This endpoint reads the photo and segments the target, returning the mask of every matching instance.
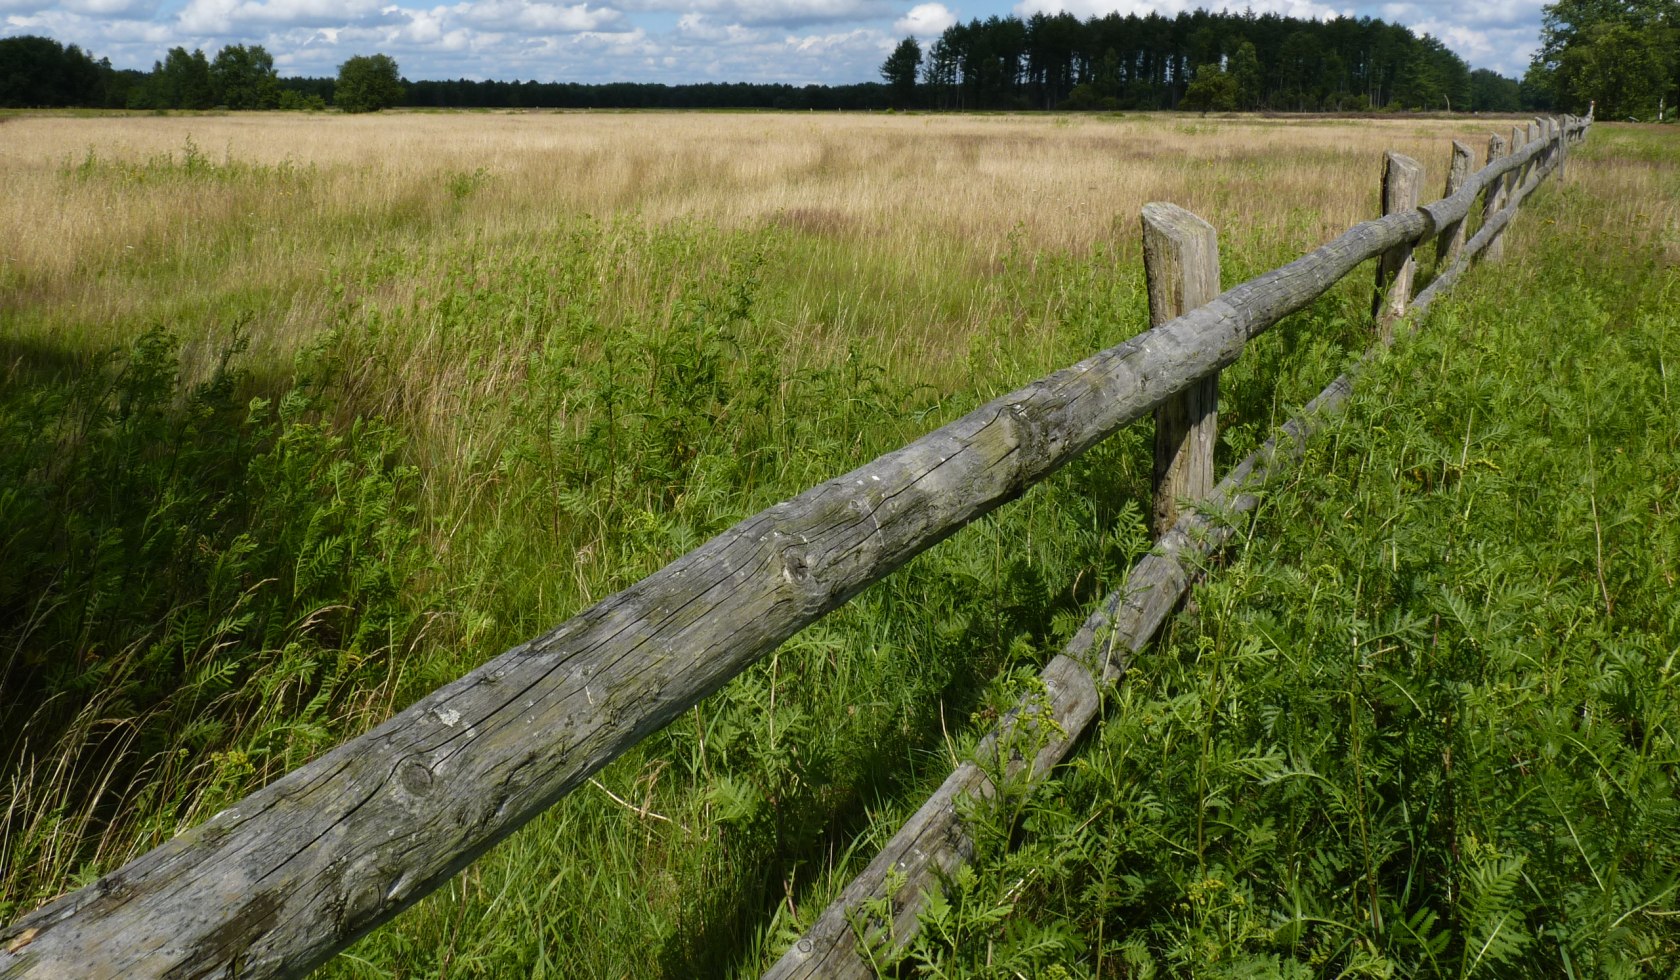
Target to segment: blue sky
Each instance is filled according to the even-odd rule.
[[[332,75],[347,57],[378,52],[393,56],[407,78],[488,78],[551,81],[762,81],[842,83],[877,79],[877,68],[896,41],[910,34],[929,40],[957,19],[1066,10],[1082,18],[1111,12],[1172,14],[1199,6],[1226,6],[1182,0],[589,0],[0,0],[0,35],[41,34],[79,45],[121,67],[149,68],[170,46],[201,47],[209,56],[226,44],[262,44],[273,54],[282,75]],[[1471,64],[1520,78],[1537,43],[1543,0],[1506,0],[1335,5],[1314,0],[1256,0],[1229,8],[1320,18],[1341,14],[1380,17],[1438,37]]]

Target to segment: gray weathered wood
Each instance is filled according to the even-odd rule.
[[[1474,167],[1473,152],[1470,147],[1454,139],[1444,197],[1451,197],[1459,191],[1467,181]],[[1465,238],[1465,221],[1461,219],[1443,225],[1437,237],[1436,269],[1450,267],[1456,260]]]
[[[1556,147],[1556,171],[1558,180],[1561,184],[1566,176],[1566,169],[1569,144],[1571,140],[1571,117],[1565,114],[1558,124],[1558,129]]]
[[[1487,217],[1499,211],[1505,200],[1505,182],[1502,178],[1496,183],[1491,183],[1486,190],[1483,212],[1485,222]],[[1507,158],[1506,141],[1502,136],[1495,134],[1490,137],[1488,149],[1488,165],[1491,166],[1497,162]],[[1496,262],[1503,258],[1503,241],[1496,235],[1489,242],[1482,255],[1484,261]]]
[[[974,844],[961,818],[963,798],[992,799],[997,791],[989,772],[1030,786],[1041,781],[1064,757],[1101,709],[1101,692],[1122,677],[1132,656],[1151,641],[1189,586],[1195,568],[1228,540],[1235,528],[1230,518],[1253,510],[1259,501],[1254,492],[1293,464],[1309,436],[1351,392],[1351,375],[1343,374],[1219,483],[1200,510],[1187,512],[1132,571],[1123,587],[1108,596],[1040,675],[1044,691],[1024,698],[1003,716],[975,750],[984,767],[971,761],[961,763],[794,945],[765,974],[766,980],[867,978],[875,976],[874,952],[905,945],[919,927],[917,916],[932,892],[973,854]],[[866,907],[886,899],[892,921],[861,921]],[[1029,760],[1018,747],[1037,748]],[[899,886],[889,894],[888,886],[895,878]]]
[[[1405,242],[1384,253],[1378,264],[1373,309],[1379,339],[1386,344],[1391,342],[1393,322],[1405,315],[1415,275],[1414,242]],[[1417,208],[1421,195],[1423,168],[1413,159],[1392,151],[1385,154],[1382,185],[1382,206],[1385,215],[1411,212]]]
[[[1519,211],[1522,202],[1551,172],[1541,168],[1527,182],[1512,191],[1505,206],[1485,218],[1477,233],[1466,242],[1458,258],[1451,267],[1439,273],[1429,286],[1414,299],[1411,312],[1414,316],[1420,316],[1438,296],[1450,287],[1478,254],[1500,240],[1503,229]]]
[[[1221,547],[1233,530],[1229,517],[1254,509],[1254,490],[1284,471],[1325,416],[1346,400],[1354,375],[1381,347],[1369,350],[1356,367],[1335,380],[1263,447],[1239,464],[1210,494],[1201,510],[1186,513],[1131,574],[1123,588],[1108,596],[1041,676],[1045,695],[1024,697],[983,739],[975,757],[991,763],[984,768],[971,761],[961,764],[766,975],[767,980],[795,978],[858,978],[874,976],[872,949],[904,946],[914,934],[928,895],[973,855],[973,843],[960,817],[962,798],[992,799],[997,791],[986,770],[1034,784],[1059,762],[1100,709],[1100,691],[1122,677],[1131,655],[1150,641],[1189,585],[1195,561]],[[1408,312],[1414,324],[1506,222],[1544,175],[1540,173],[1516,192],[1513,202],[1466,244],[1458,260],[1416,297]],[[1043,746],[1031,758],[998,755],[998,747],[1015,743],[1024,729],[1030,745]],[[892,922],[860,921],[862,910],[885,899]],[[1477,187],[1458,188],[1473,201]],[[889,896],[889,877],[901,883]]]
[[[968,522],[991,511],[1105,437],[1236,358],[1246,341],[1309,303],[1362,262],[1464,216],[1476,194],[1526,159],[1515,155],[1480,171],[1458,195],[1417,210],[1362,223],[1303,258],[1227,291],[1209,304],[998,399],[892,453],[747,519],[660,571],[435,691],[367,734],[347,742],[99,880],[0,928],[0,974],[10,978],[300,975],[433,889],[645,736],[713,691],[779,643]]]
[[[1217,438],[1218,372],[1199,380],[1180,395],[1169,398],[1156,408],[1151,533],[1158,538],[1177,521],[1179,501],[1204,498],[1214,485],[1214,450]],[[1143,247],[1151,325],[1160,325],[1214,299],[1219,294],[1219,263],[1216,231],[1209,223],[1177,205],[1155,202],[1142,208]]]
[[[1533,157],[1521,167],[1508,174],[1505,180],[1506,192],[1505,198],[1509,198],[1511,189],[1520,184],[1525,183],[1534,166],[1534,159],[1538,156],[1537,152]],[[1513,154],[1526,149],[1533,149],[1527,126],[1517,126],[1512,129],[1511,146]]]
[[[1254,490],[1280,475],[1297,456],[1306,439],[1350,393],[1354,374],[1382,348],[1368,350],[1352,370],[1336,379],[1259,450],[1243,461],[1215,488],[1199,511],[1186,513],[1129,576],[1123,588],[1108,596],[1041,676],[1045,695],[1024,697],[983,739],[975,758],[992,761],[985,769],[971,761],[960,763],[941,786],[765,975],[768,980],[795,978],[860,978],[874,976],[873,950],[906,945],[919,926],[917,917],[929,894],[972,856],[974,844],[959,815],[964,797],[991,800],[997,791],[986,770],[1034,784],[1060,761],[1100,709],[1100,691],[1122,677],[1131,656],[1149,642],[1188,587],[1196,561],[1221,547],[1233,531],[1229,517],[1254,509]],[[1457,261],[1416,297],[1407,313],[1414,325],[1503,226],[1545,174],[1541,173],[1515,192],[1514,200],[1465,245]],[[1011,744],[1024,729],[1031,745],[1042,745],[1032,759],[998,756],[998,746]],[[891,922],[861,921],[862,910],[885,899]],[[1481,185],[1458,188],[1472,201]],[[902,883],[888,895],[889,877]]]

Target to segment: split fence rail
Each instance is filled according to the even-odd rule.
[[[1290,464],[1304,439],[1351,391],[1350,373],[1337,378],[1275,436],[1213,485],[1218,372],[1238,358],[1247,341],[1306,306],[1367,260],[1378,259],[1373,314],[1379,352],[1403,319],[1421,314],[1477,258],[1498,259],[1504,230],[1527,197],[1586,135],[1591,116],[1536,120],[1490,140],[1486,165],[1472,173],[1472,150],[1455,140],[1446,197],[1419,207],[1422,167],[1398,153],[1384,159],[1384,216],[1360,224],[1295,262],[1220,293],[1215,232],[1206,222],[1170,204],[1147,204],[1142,212],[1152,329],[999,398],[895,451],[745,520],[647,578],[422,698],[388,721],[282,777],[192,830],[0,929],[0,978],[268,977],[302,975],[434,889],[624,752],[804,628],[967,523],[1001,506],[1125,425],[1154,413],[1157,431],[1152,528],[1159,541],[1042,672],[1043,691],[999,718],[995,728],[767,975],[775,978],[869,976],[865,945],[901,944],[913,935],[925,896],[974,853],[958,811],[962,799],[995,794],[994,777],[1036,782],[1059,761],[1098,713],[1102,689],[1118,680],[1188,588],[1196,563],[1230,537],[1229,516],[1254,509],[1256,488]],[[1416,293],[1414,248],[1436,238],[1434,278]],[[885,907],[891,919],[861,926],[860,909]],[[1032,759],[1014,751],[1031,732]]]

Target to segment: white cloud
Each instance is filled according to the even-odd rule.
[[[151,17],[156,11],[158,6],[156,0],[66,0],[58,4],[59,8],[69,12],[93,17],[142,19]]]
[[[736,46],[763,42],[766,37],[764,32],[737,24],[719,25],[711,22],[701,13],[689,13],[679,18],[677,25],[678,34],[684,40],[724,46]],[[668,59],[671,63],[664,67],[675,67],[675,59]]]
[[[1537,32],[1531,27],[1470,26],[1439,20],[1427,20],[1408,25],[1416,31],[1434,35],[1450,49],[1462,57],[1474,68],[1488,68],[1508,77],[1519,78],[1526,72],[1529,60],[1539,47]]]
[[[625,0],[624,9],[631,10],[717,15],[721,20],[748,25],[796,25],[853,21],[883,20],[892,15],[897,6],[889,0]]]
[[[1303,19],[1325,20],[1341,15],[1351,14],[1350,10],[1334,8],[1311,0],[1254,0],[1237,4],[1215,4],[1200,0],[1018,0],[1013,9],[1016,14],[1024,18],[1036,13],[1052,14],[1066,12],[1083,19],[1115,13],[1122,15],[1134,14],[1141,17],[1153,13],[1170,16],[1200,8],[1211,7],[1234,10],[1251,9],[1256,13],[1273,13]]]
[[[875,79],[886,52],[906,34],[930,40],[959,18],[953,0],[0,0],[0,35],[41,34],[74,44],[121,67],[149,68],[170,46],[201,47],[210,54],[228,43],[263,44],[283,74],[330,75],[351,54],[390,53],[410,79],[453,77],[550,80],[683,82],[704,80],[841,84]],[[1436,36],[1472,64],[1519,77],[1537,42],[1543,0],[1390,0],[1343,9],[1342,0],[983,0],[962,5],[962,18],[1002,13],[1068,12],[1082,18],[1113,12],[1172,15],[1201,6],[1319,18],[1343,13],[1384,17]]]
[[[894,23],[894,30],[899,33],[925,38],[936,37],[955,24],[957,19],[954,13],[942,3],[933,2],[919,4],[913,7],[902,17]]]
[[[618,10],[586,4],[563,5],[525,0],[481,0],[477,2],[461,3],[449,8],[435,8],[429,13],[441,21],[448,20],[484,30],[532,34],[573,33],[596,30],[617,23],[623,16]]]
[[[190,0],[178,16],[178,24],[188,33],[200,35],[227,34],[252,27],[273,26],[330,26],[375,21],[402,8],[385,8],[382,0]]]

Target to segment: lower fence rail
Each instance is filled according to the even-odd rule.
[[[768,980],[865,978],[877,975],[876,962],[890,959],[919,932],[919,916],[932,893],[973,857],[975,845],[962,817],[967,807],[996,799],[1000,782],[1026,793],[1047,778],[1099,714],[1104,692],[1122,679],[1132,656],[1149,644],[1191,585],[1198,569],[1236,533],[1236,520],[1256,509],[1260,489],[1289,472],[1310,438],[1349,397],[1360,368],[1394,342],[1393,326],[1404,318],[1416,329],[1426,311],[1499,236],[1562,155],[1561,140],[1554,157],[1539,163],[1518,187],[1497,186],[1498,202],[1476,233],[1457,247],[1438,248],[1435,276],[1427,287],[1410,299],[1410,247],[1382,259],[1374,315],[1378,326],[1377,343],[1200,499],[1161,535],[1154,550],[1132,569],[1124,585],[1101,601],[1066,646],[1039,674],[1039,687],[1002,715],[974,750],[974,760],[963,761],[764,976]],[[1392,153],[1385,161],[1385,209],[1416,207],[1418,165]],[[1177,254],[1163,264],[1167,274],[1182,274],[1184,263]],[[1172,217],[1173,226],[1185,228],[1200,220],[1187,213]],[[1151,222],[1161,205],[1145,205],[1146,242]],[[1463,174],[1449,176],[1449,197],[1463,184]],[[1469,149],[1454,143],[1454,162]],[[1156,270],[1150,269],[1152,304]]]
[[[1165,314],[1146,332],[994,401],[899,449],[747,519],[651,576],[420,699],[397,716],[279,779],[153,851],[0,929],[0,977],[300,976],[425,895],[622,753],[802,629],[959,528],[1014,498],[1110,434],[1202,384],[1238,357],[1247,341],[1307,305],[1366,260],[1413,245],[1468,218],[1478,197],[1537,182],[1591,121],[1570,118],[1551,135],[1498,156],[1441,200],[1361,223],[1309,255],[1194,306]],[[1124,670],[1124,654],[1148,640],[1189,581],[1184,559],[1230,532],[1206,515],[1253,506],[1248,483],[1278,465],[1299,435],[1286,431],[1225,479],[1196,509],[1177,517],[1161,544],[1046,672],[1046,686],[1066,691],[1063,731],[1082,729],[1097,712],[1101,688]],[[920,835],[910,852],[939,856],[919,881],[932,882],[966,852],[936,796],[929,819],[951,845]],[[1461,259],[1496,242],[1524,189],[1507,210],[1494,206]],[[1030,760],[1008,760],[1004,770],[1041,773],[1065,753],[1070,740],[1050,742]],[[948,795],[988,791],[988,775],[960,766]],[[809,937],[789,955],[829,956]],[[1315,404],[1320,411],[1345,397],[1334,384]],[[1012,716],[1013,725],[1049,724],[1028,712]],[[1009,744],[1005,731],[982,747],[995,753]],[[1162,483],[1172,495],[1191,485],[1175,478]],[[1197,442],[1211,450],[1211,427]]]

